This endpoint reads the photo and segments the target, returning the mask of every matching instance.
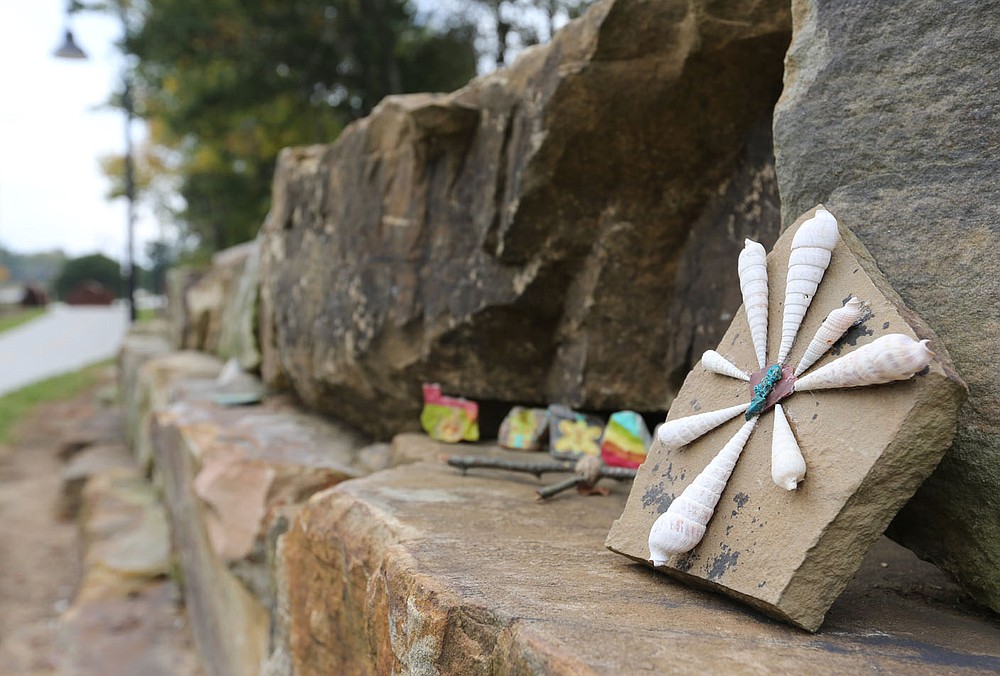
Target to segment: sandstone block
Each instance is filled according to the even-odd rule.
[[[663,318],[683,306],[738,307],[738,295],[713,284],[691,287],[680,269],[698,266],[710,280],[719,268],[697,252],[697,239],[713,237],[718,249],[739,251],[744,233],[774,238],[777,216],[770,146],[769,110],[780,89],[781,63],[789,35],[788,3],[740,1],[728,4],[618,0],[596,4],[584,17],[563,29],[549,45],[527,51],[512,67],[478,79],[453,94],[387,97],[369,117],[346,128],[335,144],[285,150],[276,170],[272,213],[262,228],[261,336],[264,380],[271,386],[290,385],[308,406],[332,413],[383,439],[414,426],[419,416],[421,382],[437,382],[447,391],[476,400],[519,404],[557,401],[581,408],[655,410],[666,407],[687,369],[691,344],[719,336],[729,320],[712,313],[677,313],[670,323]]]
[[[776,486],[771,478],[771,436],[774,414],[764,413],[749,440],[713,515],[703,540],[691,552],[672,557],[661,570],[688,583],[727,593],[772,615],[812,631],[818,629],[828,608],[854,575],[865,554],[897,512],[935,467],[954,435],[956,411],[966,396],[963,382],[954,371],[947,352],[934,333],[904,305],[884,279],[865,249],[841,222],[841,236],[787,361],[795,366],[826,315],[853,295],[868,304],[867,314],[812,369],[830,362],[842,354],[892,332],[931,340],[938,355],[926,370],[908,380],[870,387],[794,393],[781,403],[794,428],[807,466],[805,481],[793,492]],[[676,451],[655,442],[639,471],[625,511],[610,531],[607,542],[610,549],[640,561],[650,561],[647,539],[653,523],[745,422],[742,415]],[[706,371],[698,365],[691,371],[668,415],[669,420],[748,402],[751,394],[746,382]],[[810,211],[781,237],[766,261],[770,285],[768,359],[775,359],[782,334],[782,309],[789,253],[793,236]],[[745,313],[740,311],[717,349],[739,367],[754,372],[758,367]]]
[[[166,516],[157,491],[135,468],[118,467],[92,472],[83,491],[80,526],[83,554],[83,574],[72,605],[54,621],[48,622],[44,634],[25,634],[30,644],[31,662],[4,654],[0,658],[6,673],[109,674],[201,674],[185,618],[177,583],[167,578],[172,570]],[[97,446],[84,450],[73,462],[87,460],[86,467],[93,470],[110,460],[132,459],[126,454]]]
[[[153,446],[171,522],[173,542],[185,583],[185,596],[199,654],[207,672],[238,675],[259,672],[268,651],[272,600],[268,562],[272,529],[280,530],[288,515],[312,493],[361,474],[357,457],[369,440],[350,429],[275,405],[226,409],[192,396],[161,408],[153,414]]]
[[[133,374],[126,370],[122,378],[126,386],[123,396],[129,446],[141,468],[148,469],[153,459],[153,452],[150,428],[152,417],[156,410],[165,406],[175,399],[178,389],[186,383],[189,388],[193,382],[200,383],[203,388],[210,387],[224,366],[216,357],[193,351],[169,353],[143,360],[123,356],[122,363],[124,367],[134,363],[136,370]],[[131,343],[127,341],[123,354],[129,354]]]
[[[83,488],[90,478],[108,470],[121,468],[134,470],[136,462],[123,443],[106,443],[87,446],[69,459],[62,472],[62,489],[58,509],[59,517],[65,519],[76,518],[80,510]]]
[[[134,469],[119,467],[96,474],[88,480],[82,495],[81,532],[84,550],[84,575],[74,603],[105,599],[125,598],[146,586],[151,580],[168,575],[171,569],[170,545],[166,516],[155,489]]]
[[[935,569],[890,543],[878,549],[831,611],[824,633],[814,636],[765,620],[722,598],[668,583],[600,546],[607,528],[625,504],[624,486],[605,499],[568,494],[541,504],[531,498],[534,478],[474,469],[465,477],[440,464],[419,463],[377,473],[314,495],[279,541],[276,572],[279,583],[274,672],[306,676],[335,673],[565,673],[569,674],[795,672],[806,666],[820,674],[878,670],[923,673],[988,671],[1000,667],[1000,628],[956,601],[957,588]]]
[[[962,409],[955,441],[941,464],[895,521],[891,535],[954,574],[980,601],[1000,612],[1000,394],[1000,314],[996,308],[1000,292],[1000,184],[995,180],[1000,170],[1000,131],[995,93],[1000,86],[1000,72],[994,67],[1000,36],[994,28],[998,7],[993,3],[932,3],[910,0],[885,6],[806,0],[794,3],[795,35],[787,60],[786,88],[775,112],[775,152],[785,220],[820,200],[848,221],[906,303],[934,327],[969,387],[969,401]]]
[[[176,266],[169,269],[166,276],[167,306],[168,336],[171,346],[177,350],[185,349],[202,343],[205,329],[192,323],[194,317],[187,304],[188,291],[196,286],[205,273],[204,269],[187,266]]]
[[[247,337],[242,331],[253,330],[253,315],[256,298],[256,288],[252,275],[244,282],[247,265],[254,265],[259,248],[256,242],[247,242],[216,253],[209,267],[203,269],[184,267],[171,269],[167,276],[169,329],[171,341],[175,349],[201,350],[212,353],[219,352],[225,336],[227,356],[238,356],[227,352],[234,349],[239,351]],[[252,351],[245,356],[252,357]]]
[[[12,633],[4,635],[0,647],[0,660],[5,676],[79,675],[152,676],[198,676],[203,673],[195,654],[176,582],[162,579],[150,582],[125,596],[90,600],[76,604],[54,621],[45,621],[19,627]]]
[[[117,361],[119,388],[125,420],[125,438],[131,449],[135,447],[140,425],[140,409],[134,403],[140,392],[139,377],[142,365],[151,358],[164,355],[172,350],[166,332],[152,333],[137,331],[133,328],[124,337]]]
[[[236,359],[242,369],[250,372],[259,368],[261,358],[258,343],[258,306],[260,279],[260,248],[259,241],[254,241],[239,251],[242,263],[238,260],[230,264],[237,267],[234,282],[228,286],[221,311],[219,334],[217,352],[222,359]],[[221,263],[216,258],[216,265]]]
[[[91,600],[76,604],[60,618],[55,634],[54,655],[55,674],[114,674],[124,676],[174,676],[180,674],[195,676],[203,673],[193,649],[191,634],[185,619],[177,582],[161,579],[146,585],[127,596]]]

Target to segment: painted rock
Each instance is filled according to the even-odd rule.
[[[600,442],[605,422],[600,418],[580,413],[561,405],[551,405],[548,410],[549,420],[550,454],[561,459],[576,459],[586,456],[600,456]]]
[[[542,450],[542,441],[548,431],[549,416],[546,409],[531,408],[514,406],[501,423],[498,438],[499,445],[507,449],[533,451]]]
[[[423,384],[424,405],[420,416],[421,428],[433,439],[444,442],[455,443],[462,441],[479,441],[478,411],[478,403],[463,398],[443,396],[439,384]]]
[[[612,414],[604,431],[600,449],[602,459],[606,465],[619,467],[638,468],[646,458],[646,454],[651,442],[651,435],[643,417],[634,411],[624,410]]]

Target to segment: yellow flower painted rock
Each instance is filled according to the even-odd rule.
[[[549,408],[550,422],[550,453],[555,457],[567,459],[574,459],[586,456],[600,456],[600,441],[603,431],[604,421],[598,418],[573,411],[567,407],[555,405]]]

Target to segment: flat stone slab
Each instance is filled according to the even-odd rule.
[[[85,483],[92,477],[108,470],[119,468],[135,468],[136,462],[124,443],[102,443],[85,447],[71,457],[62,470],[62,488],[57,509],[60,518],[67,519],[75,518],[79,513],[81,496]]]
[[[219,359],[206,354],[190,351],[146,355],[129,340],[124,347],[121,361],[122,371],[123,402],[126,419],[126,432],[128,443],[140,466],[145,470],[152,462],[153,451],[149,431],[153,413],[186,393],[186,389],[194,388],[204,390],[212,387],[224,365]]]
[[[76,595],[77,602],[114,598],[126,598],[156,579],[168,576],[171,571],[170,542],[166,514],[155,488],[136,469],[119,467],[98,473],[90,477],[82,491],[81,534],[84,550],[84,574]]]
[[[54,643],[56,673],[77,675],[172,676],[179,674],[197,676],[203,673],[194,651],[192,638],[184,613],[180,590],[176,581],[163,579],[150,583],[126,597],[91,600],[77,604],[60,619]]]
[[[59,674],[128,674],[157,675],[201,673],[184,613],[180,588],[177,581],[170,579],[171,559],[166,514],[156,489],[136,469],[118,466],[91,474],[83,490],[80,524],[84,556],[84,571],[72,606],[61,616],[53,629],[52,662]],[[76,459],[82,459],[91,449],[86,449]]]
[[[309,414],[280,402],[258,406],[224,407],[205,400],[188,399],[171,404],[155,414],[160,425],[170,424],[182,429],[192,446],[191,451],[200,459],[222,454],[235,455],[246,461],[258,461],[280,466],[325,468],[337,471],[349,478],[362,474],[356,467],[358,450],[367,445],[371,439],[347,426]]]
[[[257,674],[268,651],[272,598],[268,561],[271,543],[298,505],[315,492],[366,473],[359,465],[359,455],[369,440],[347,427],[294,410],[275,400],[261,406],[227,408],[199,398],[201,390],[186,389],[194,398],[174,402],[152,413],[151,443],[169,514],[173,544],[184,579],[185,596],[199,654],[207,672],[225,674]],[[170,387],[187,387],[176,383]]]
[[[917,339],[927,338],[937,355],[928,368],[909,380],[858,388],[796,392],[782,402],[807,465],[805,480],[794,492],[777,487],[771,479],[771,441],[774,412],[763,413],[730,479],[701,542],[692,551],[672,557],[658,569],[687,583],[724,592],[767,613],[809,630],[818,629],[828,608],[852,578],[864,556],[895,515],[938,464],[954,435],[957,410],[965,396],[964,384],[955,373],[948,354],[933,332],[905,306],[883,277],[861,243],[841,224],[841,236],[786,363],[796,366],[817,329],[830,311],[841,307],[853,295],[868,305],[868,312],[806,374],[888,333],[901,333]],[[684,447],[671,451],[657,441],[639,471],[628,504],[608,535],[607,547],[638,561],[649,562],[648,535],[654,521],[702,470],[744,423],[741,415]],[[706,371],[699,363],[690,372],[669,411],[668,420],[749,402],[747,383]],[[784,233],[767,259],[769,283],[769,365],[774,362],[780,341],[787,266],[792,238],[811,210]],[[717,349],[741,369],[753,373],[758,367],[744,311],[740,310]]]
[[[790,628],[722,598],[674,583],[602,547],[608,527],[625,505],[627,484],[615,486],[610,497],[584,497],[568,493],[543,503],[532,500],[535,478],[491,470],[470,470],[466,477],[444,464],[418,463],[343,483],[312,498],[279,542],[276,572],[279,581],[277,645],[288,653],[272,661],[300,675],[339,673],[648,673],[680,672],[731,673],[733,669],[762,673],[858,673],[862,671],[915,674],[972,673],[1000,670],[1000,623],[960,601],[960,591],[937,570],[884,539],[831,610],[823,632],[813,635]]]
[[[174,580],[159,579],[118,598],[110,597],[79,602],[54,621],[41,621],[19,627],[0,641],[0,663],[4,676],[110,676],[200,676],[203,672],[193,648],[193,642],[184,612],[179,586]]]

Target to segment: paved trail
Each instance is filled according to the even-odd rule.
[[[127,327],[127,308],[123,306],[99,307],[74,307],[57,305],[42,317],[0,335],[0,395],[48,377],[78,369],[93,362],[112,357],[117,353]]]

